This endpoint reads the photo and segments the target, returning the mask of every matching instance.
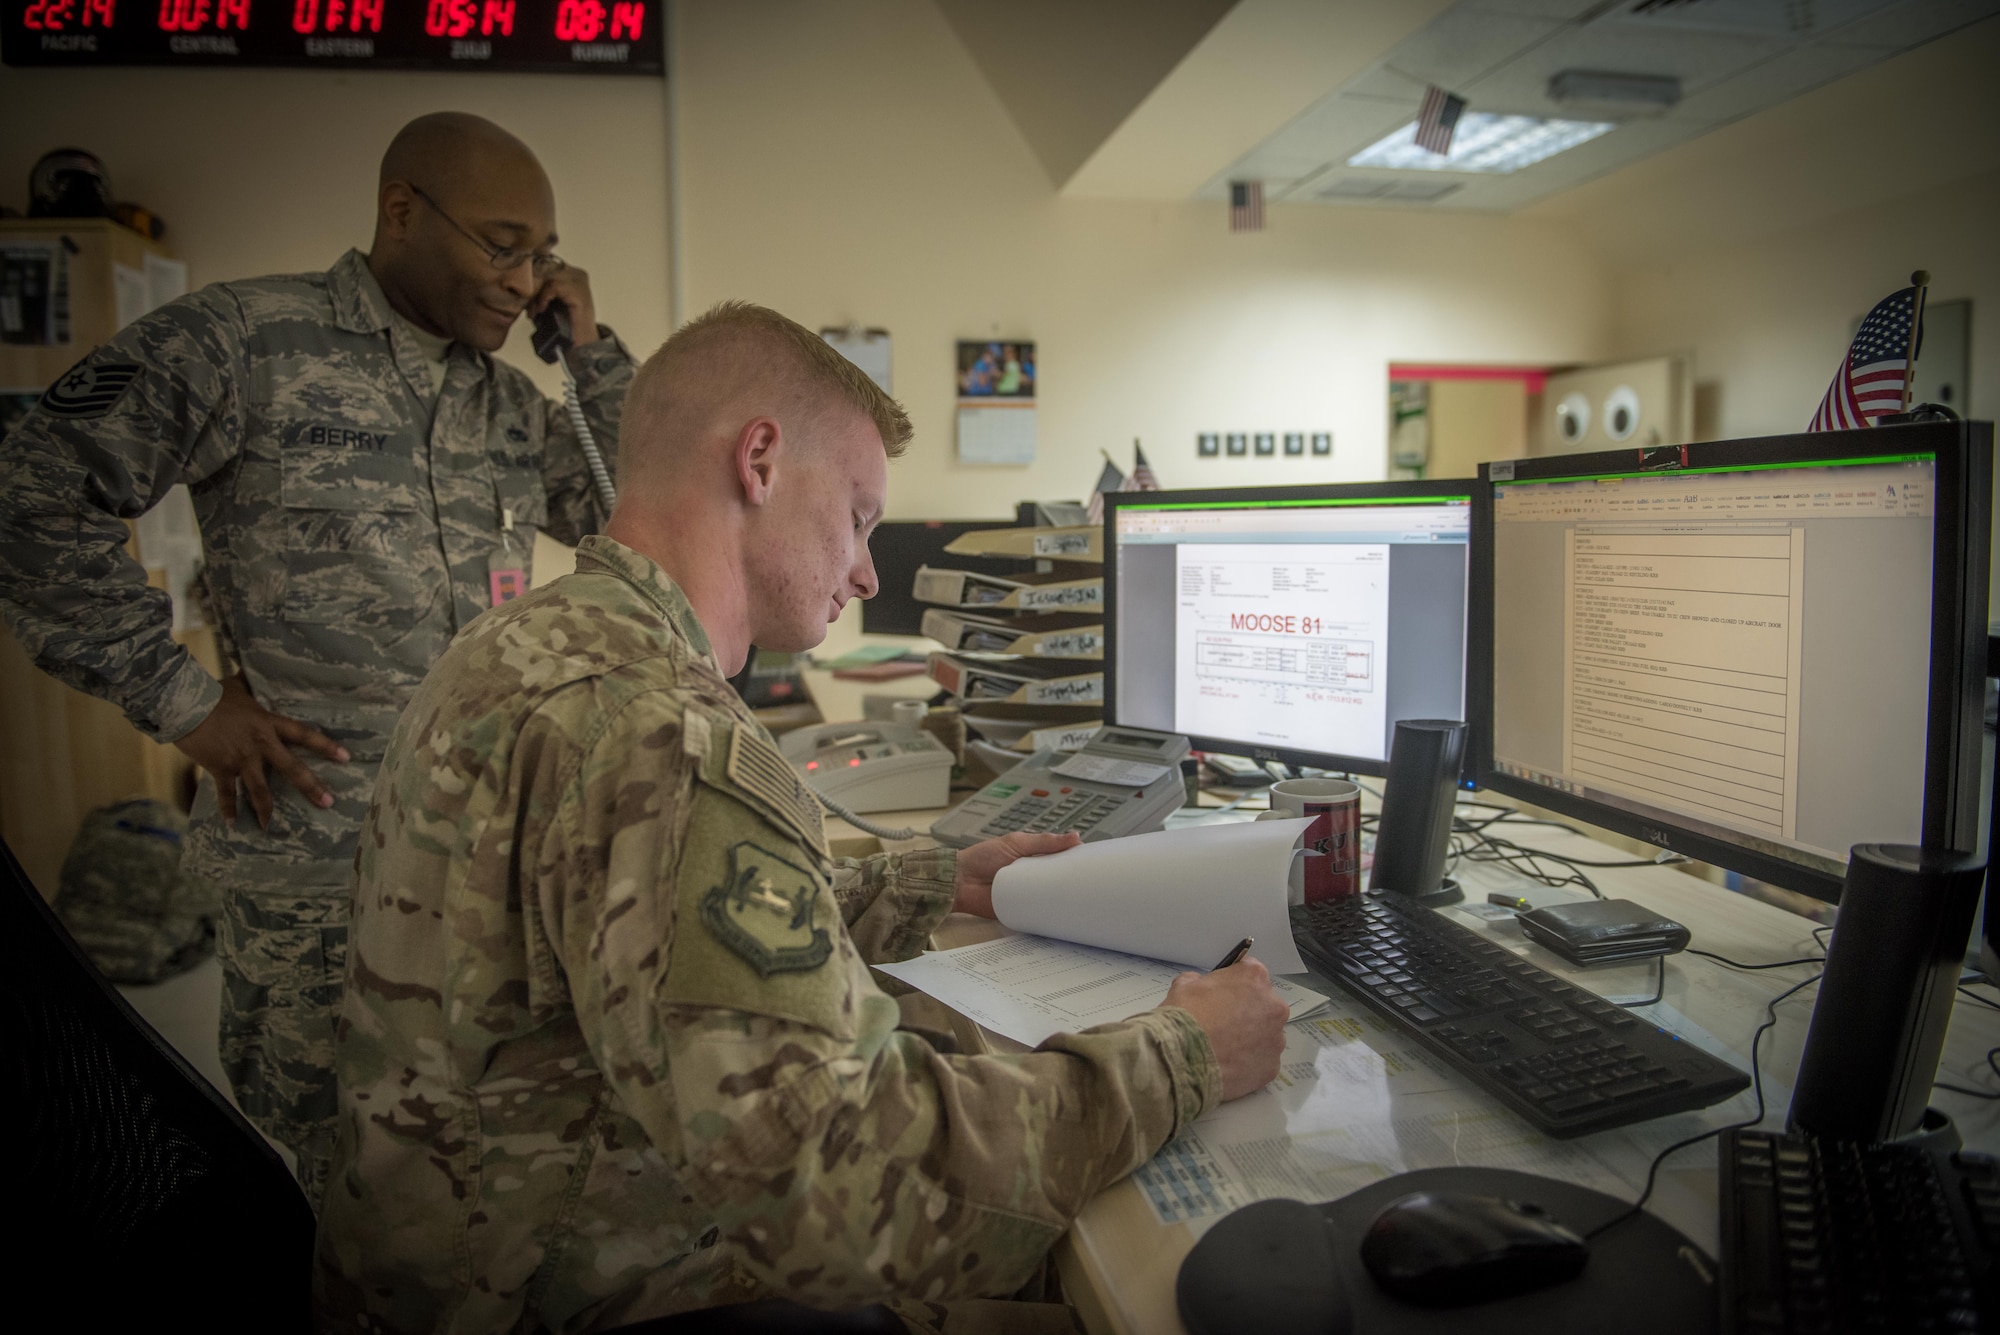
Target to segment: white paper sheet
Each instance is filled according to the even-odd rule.
[[[148,311],[187,294],[190,269],[185,261],[168,259],[149,252],[144,258],[144,272],[148,290]]]
[[[1036,450],[1036,410],[1032,400],[1009,403],[975,400],[960,402],[957,412],[957,455],[959,462],[971,464],[1029,464],[1034,462]]]
[[[1242,937],[1255,938],[1250,954],[1275,974],[1300,974],[1306,970],[1292,939],[1288,903],[1288,873],[1309,818],[1214,825],[1163,831],[1082,845],[1058,854],[1016,860],[995,877],[993,900],[996,918],[1014,931],[1071,941],[1200,969],[1212,968]]]
[[[1033,1047],[1054,1035],[1118,1021],[1160,1005],[1180,966],[1042,937],[1018,934],[950,951],[930,952],[907,961],[875,966],[991,1030]],[[1294,1019],[1316,1013],[1326,1004],[1326,997],[1286,979],[1273,979],[1274,986],[1289,1005]]]
[[[146,275],[139,269],[113,262],[115,320],[118,329],[122,329],[145,314],[152,308]]]

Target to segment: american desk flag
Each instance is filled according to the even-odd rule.
[[[1129,486],[1122,489],[1137,491],[1159,491],[1160,487],[1157,478],[1135,438],[1135,467],[1129,479]]]
[[[1087,517],[1090,524],[1101,524],[1103,516],[1103,496],[1106,492],[1127,490],[1129,479],[1107,456],[1103,468],[1087,503]]]
[[[1103,516],[1103,495],[1108,492],[1140,492],[1161,490],[1158,481],[1135,438],[1135,464],[1133,472],[1127,475],[1108,458],[1087,504],[1087,520],[1093,524],[1101,523]]]
[[[1872,426],[1874,418],[1904,410],[1914,350],[1921,337],[1921,311],[1924,275],[1919,273],[1916,282],[1882,300],[1866,316],[1807,430],[1812,431],[1857,429]]]

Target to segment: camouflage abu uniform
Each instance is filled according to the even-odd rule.
[[[832,862],[816,804],[725,682],[684,594],[649,560],[599,536],[582,544],[576,572],[476,623],[450,650],[413,701],[392,739],[363,841],[340,1039],[341,1138],[321,1220],[316,1299],[322,1330],[388,1332],[580,1331],[775,1293],[833,1309],[895,1298],[941,1302],[1017,1289],[1092,1194],[1133,1169],[1220,1096],[1220,1070],[1206,1036],[1184,1009],[1163,1008],[1013,1057],[943,1056],[908,1031],[863,962],[913,956],[953,902],[957,855],[944,850]]]
[[[144,513],[175,483],[188,482],[199,519],[218,632],[261,705],[317,725],[351,752],[344,766],[302,752],[336,800],[321,811],[279,779],[268,833],[245,811],[226,829],[206,779],[194,810],[186,864],[224,894],[222,1060],[245,1112],[300,1155],[301,1179],[316,1198],[332,1135],[331,1035],[342,973],[354,844],[386,740],[402,707],[455,633],[489,605],[489,565],[527,567],[537,527],[572,543],[601,523],[585,463],[563,408],[546,400],[523,373],[461,344],[452,346],[440,393],[409,326],[393,314],[363,255],[351,250],[329,272],[214,284],[136,321],[59,380],[0,448],[0,610],[39,666],[75,687],[114,701],[146,735],[172,742],[207,718],[221,688],[170,636],[170,603],[124,552],[125,519]],[[608,457],[633,364],[619,342],[608,337],[571,353],[587,419]]]

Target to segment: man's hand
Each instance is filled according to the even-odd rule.
[[[566,265],[543,282],[530,302],[528,308],[531,315],[538,315],[553,301],[561,301],[568,307],[573,346],[581,346],[597,341],[599,336],[587,272],[574,266]]]
[[[274,804],[264,773],[266,764],[292,783],[311,803],[325,809],[335,801],[311,770],[293,755],[286,744],[300,745],[338,763],[350,760],[349,752],[309,724],[265,710],[254,698],[240,674],[223,681],[221,700],[202,723],[175,744],[215,778],[219,810],[226,824],[235,825],[238,782],[246,789],[259,827],[267,829]]]
[[[1015,832],[971,846],[958,854],[954,910],[989,918],[994,918],[992,903],[993,879],[1000,870],[1022,857],[1052,854],[1077,846],[1082,840],[1076,833],[1042,834]]]
[[[1205,975],[1191,971],[1177,976],[1162,1004],[1186,1009],[1205,1031],[1222,1067],[1223,1100],[1228,1101],[1260,1090],[1277,1077],[1284,1045],[1284,1030],[1290,1008],[1272,989],[1267,968],[1251,957],[1234,965]]]

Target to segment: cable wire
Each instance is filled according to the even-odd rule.
[[[920,832],[911,827],[887,827],[870,821],[856,814],[841,804],[816,791],[815,796],[821,805],[834,815],[860,830],[878,838],[896,841],[917,838]]]
[[[576,382],[566,357],[558,357],[564,380],[564,404],[604,509],[607,520],[615,505],[616,493],[607,466],[590,430],[582,409]]]
[[[1676,1142],[1659,1152],[1650,1163],[1642,1192],[1629,1208],[1584,1234],[1586,1240],[1593,1240],[1599,1235],[1642,1212],[1654,1189],[1658,1171],[1666,1158],[1678,1151],[1729,1131],[1753,1127],[1765,1120],[1766,1106],[1761,1078],[1760,1057],[1761,1038],[1777,1024],[1776,1008],[1782,1002],[1823,977],[1823,971],[1801,981],[1773,997],[1767,1004],[1767,1019],[1753,1034],[1751,1053],[1752,1077],[1757,1109],[1756,1115],[1747,1120],[1714,1128]]]
[[[1664,994],[1664,979],[1666,968],[1666,955],[1657,956],[1657,967],[1656,986],[1653,996],[1642,1001],[1612,1003],[1628,1009],[1652,1005],[1660,1001]]]
[[[1704,957],[1733,968],[1749,971],[1765,970],[1792,966],[1825,963],[1824,957],[1809,957],[1760,963],[1750,963],[1737,961],[1709,951],[1688,947],[1685,953]]]

